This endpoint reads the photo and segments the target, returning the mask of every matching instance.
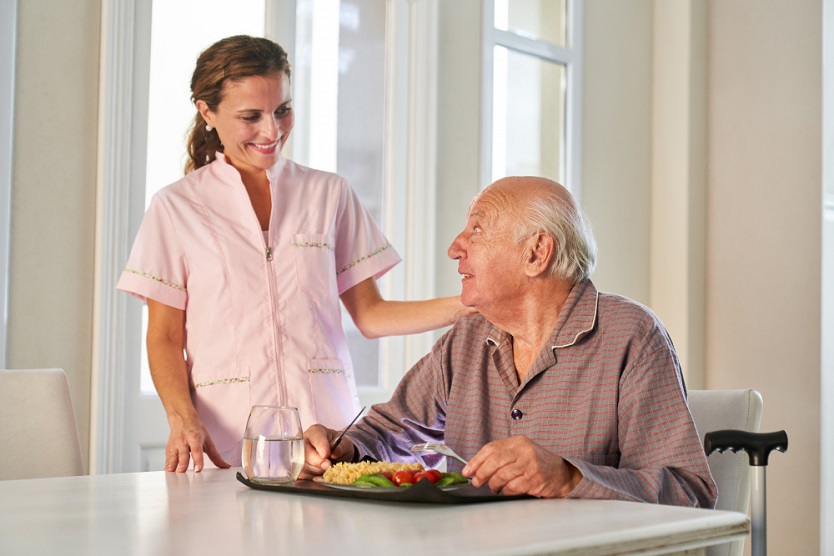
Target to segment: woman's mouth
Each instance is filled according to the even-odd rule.
[[[276,148],[278,144],[278,140],[270,143],[264,144],[250,143],[249,145],[255,150],[264,154],[272,154]]]

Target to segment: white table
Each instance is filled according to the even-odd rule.
[[[575,554],[590,555],[627,554],[663,554],[697,548],[744,537],[749,531],[748,516],[738,513],[612,501],[530,499],[462,505],[432,505],[365,501],[259,491],[247,488],[235,479],[236,469],[183,474],[156,472],[10,481],[0,481],[0,554],[183,554],[273,554],[302,555],[393,554],[397,556],[436,554],[477,555]]]

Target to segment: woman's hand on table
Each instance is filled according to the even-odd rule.
[[[177,416],[169,416],[170,432],[166,448],[165,471],[182,473],[188,470],[190,459],[194,458],[194,472],[200,472],[204,466],[204,455],[208,456],[211,461],[219,468],[229,468],[230,464],[225,461],[216,448],[206,428],[197,417],[185,418]]]

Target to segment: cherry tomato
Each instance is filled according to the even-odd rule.
[[[388,479],[391,480],[392,478],[392,473],[389,471],[382,471],[378,473],[384,476]]]
[[[438,482],[442,477],[442,473],[434,469],[430,469],[428,470],[419,472],[414,474],[414,482],[416,483],[420,481],[421,479],[426,478],[429,482],[434,483]]]
[[[414,472],[409,470],[399,470],[393,474],[391,480],[395,485],[400,486],[404,483],[414,483]]]
[[[429,481],[433,483],[437,483],[442,477],[442,473],[435,469],[430,469],[426,471],[426,477]]]

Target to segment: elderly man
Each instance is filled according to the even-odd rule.
[[[404,377],[388,403],[375,405],[331,454],[330,444],[339,433],[316,424],[306,431],[304,476],[320,475],[334,461],[355,461],[366,455],[385,461],[414,461],[409,449],[415,443],[444,442],[470,462],[460,470],[477,486],[488,484],[491,491],[509,494],[524,493],[539,497],[604,498],[714,508],[716,489],[687,404],[685,386],[673,345],[662,323],[649,309],[624,297],[598,292],[588,277],[595,266],[596,248],[590,226],[568,191],[557,183],[537,177],[512,177],[497,181],[476,197],[470,207],[466,226],[447,251],[463,277],[461,300],[479,313],[460,319]],[[422,454],[422,462],[431,468],[440,462],[437,454]],[[460,463],[448,460],[450,469],[460,469]]]

